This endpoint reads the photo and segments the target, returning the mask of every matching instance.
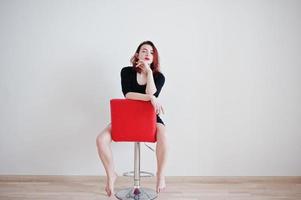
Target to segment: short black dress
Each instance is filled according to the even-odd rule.
[[[122,91],[124,95],[124,96],[129,92],[135,92],[145,94],[146,86],[147,85],[142,85],[138,84],[137,79],[137,73],[132,66],[130,66],[122,68],[121,73],[121,79]],[[163,86],[165,82],[165,78],[163,74],[159,72],[153,75],[154,78],[154,82],[157,90],[154,96],[158,97]],[[164,123],[161,118],[157,115],[157,123],[160,123],[164,125]]]

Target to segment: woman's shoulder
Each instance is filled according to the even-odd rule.
[[[127,67],[123,67],[121,70],[121,74],[128,74],[133,72],[133,67],[131,66],[125,66]]]
[[[154,74],[154,78],[158,79],[162,79],[165,80],[165,77],[163,73],[162,72],[158,72]]]

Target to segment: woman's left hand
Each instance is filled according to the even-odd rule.
[[[156,114],[160,115],[162,112],[164,115],[164,110],[162,105],[159,103],[158,99],[154,96],[151,97],[151,102],[156,112]]]

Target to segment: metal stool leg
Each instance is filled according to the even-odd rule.
[[[127,188],[117,192],[115,195],[118,199],[123,200],[133,200],[131,199],[138,200],[152,200],[156,198],[157,198],[157,194],[154,190],[140,187],[140,142],[135,142],[134,151],[134,186],[131,188]]]

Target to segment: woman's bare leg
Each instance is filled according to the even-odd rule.
[[[107,177],[105,191],[106,191],[108,196],[110,196],[115,193],[114,192],[114,184],[117,177],[117,175],[114,168],[113,157],[111,147],[110,145],[112,141],[111,136],[111,125],[109,124],[97,137],[96,142],[99,156],[102,162],[106,172]]]
[[[164,170],[165,170],[167,155],[167,147],[166,130],[164,125],[160,123],[157,123],[157,143],[156,147],[157,165],[157,184],[156,189],[157,193],[161,192],[166,187]]]

